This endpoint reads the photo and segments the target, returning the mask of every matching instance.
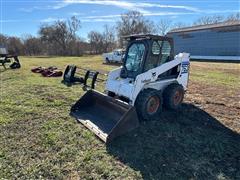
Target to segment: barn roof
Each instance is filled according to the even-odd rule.
[[[194,31],[201,30],[210,29],[223,27],[238,26],[240,25],[240,21],[238,20],[234,21],[229,21],[215,24],[201,25],[194,26],[181,28],[172,29],[172,30],[168,32],[168,34],[180,32]]]

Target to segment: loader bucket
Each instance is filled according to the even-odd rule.
[[[75,105],[72,106],[70,114],[74,117],[81,123],[93,132],[102,140],[106,143],[110,142],[116,137],[124,134],[129,131],[139,126],[139,122],[136,111],[134,107],[106,95],[98,92],[94,90],[89,90],[77,101]]]

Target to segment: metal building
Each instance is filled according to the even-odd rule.
[[[171,30],[167,35],[174,38],[174,42],[175,54],[182,52],[189,52],[191,55],[191,59],[197,59],[220,60],[236,60],[240,61],[240,21],[232,21],[230,22],[226,22],[215,24],[207,25],[203,25],[190,27],[175,29]]]

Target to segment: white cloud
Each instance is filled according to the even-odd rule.
[[[146,13],[142,15],[145,16],[169,16],[176,15],[174,16],[181,15],[194,14],[194,12],[153,12],[149,13]]]
[[[8,19],[2,19],[4,20],[0,20],[0,23],[12,23],[21,22],[25,22],[29,20],[22,20]]]
[[[91,22],[89,23],[94,22],[115,22],[115,20],[110,18],[106,19],[108,18],[96,18],[94,19],[82,19],[82,22]]]
[[[33,10],[33,8],[19,8],[18,10],[22,12],[32,12]]]
[[[28,12],[28,13],[32,12],[36,10],[46,10],[59,9],[64,7],[67,5],[60,4],[58,3],[57,5],[53,6],[50,5],[46,6],[36,6],[28,8],[19,8],[18,10],[22,12]]]
[[[179,9],[191,11],[195,12],[199,12],[199,9],[194,7],[189,6],[173,5],[165,5],[154,3],[136,3],[136,6],[147,8],[145,7],[153,7],[164,8],[168,8]]]
[[[190,6],[176,5],[169,5],[157,3],[152,3],[145,1],[146,2],[141,2],[134,0],[135,1],[119,0],[63,0],[59,1],[54,1],[57,3],[53,6],[48,5],[44,7],[37,7],[35,6],[31,8],[22,8],[18,10],[26,12],[31,12],[35,10],[46,10],[55,9],[55,10],[63,8],[69,5],[76,4],[91,4],[116,7],[127,10],[135,10],[140,12],[145,16],[167,16],[167,15],[171,16],[175,15],[175,16],[179,15],[188,14],[209,14],[226,13],[230,13],[239,12],[239,10],[224,10],[206,9],[202,10],[195,7]],[[117,18],[121,16],[122,15],[113,15],[113,17],[110,15],[106,17],[104,16],[100,16],[101,19],[113,18]],[[85,17],[83,13],[76,12],[72,12],[68,14],[74,16],[81,16]],[[164,8],[170,11],[173,10],[177,10],[179,11],[169,12],[159,11]],[[49,22],[53,21],[53,19],[49,18],[51,19],[42,20],[42,21]],[[99,18],[99,16],[97,17],[89,17],[89,19],[94,19]],[[96,10],[91,11],[91,13],[97,12],[96,11]],[[154,8],[154,12],[153,10],[152,8]]]
[[[175,9],[179,9],[186,10],[190,11],[197,12],[200,10],[194,7],[187,6],[169,5],[164,5],[156,3],[146,3],[132,2],[117,0],[62,0],[64,1],[60,3],[53,7],[53,9],[59,9],[67,6],[73,4],[92,4],[109,6],[113,6],[128,10],[133,10],[138,11],[142,13],[152,13],[148,10],[145,9],[147,8],[151,8],[155,7],[160,8],[166,8],[171,9],[169,8]]]
[[[150,11],[147,11],[142,8],[136,6],[135,3],[127,2],[127,1],[109,0],[64,0],[64,1],[60,3],[53,7],[53,9],[58,9],[62,8],[71,4],[92,4],[101,5],[110,6],[114,6],[128,10],[134,10],[138,11],[142,13],[146,13]]]
[[[63,18],[58,19],[60,18],[56,18],[48,17],[48,18],[40,20],[40,22],[44,23],[48,23],[60,20],[61,21],[66,20]]]
[[[141,12],[145,16],[167,16],[175,18],[179,16],[179,15],[204,14],[230,13],[237,12],[239,10],[223,10],[206,9],[204,10],[196,8],[197,7],[178,5],[168,5],[155,2],[151,3],[146,1],[144,2],[140,2],[136,0],[132,1],[122,0],[60,0],[62,1],[57,1],[55,6],[46,5],[45,7],[34,7],[27,9],[18,9],[25,12],[31,12],[35,10],[46,10],[53,9],[57,10],[74,4],[89,4],[116,7],[127,10],[135,10]],[[96,16],[87,16],[83,13],[79,12],[69,12],[68,15],[75,16],[81,16],[81,22],[112,22],[116,20],[121,17],[121,14]],[[45,19],[40,20],[40,22],[52,22],[60,19],[50,17]],[[91,13],[95,13],[97,11],[92,9]],[[165,9],[165,12],[160,10]],[[59,20],[65,20],[64,18]]]
[[[40,22],[45,22],[45,23],[49,22],[53,22],[57,20],[58,19],[50,17],[45,19],[40,20]]]
[[[119,14],[113,14],[109,15],[95,16],[86,16],[81,19],[82,22],[116,22],[116,20],[120,18],[123,15]],[[143,16],[170,16],[175,18],[179,15],[193,14],[193,12],[184,13],[178,12],[156,12],[152,13],[144,13]]]
[[[171,16],[175,15],[175,16],[179,15],[194,14],[191,12],[185,12],[187,13],[181,12],[155,12],[151,13],[152,12],[148,13],[143,13],[143,16],[167,16],[171,15]],[[115,19],[120,17],[124,15],[120,14],[112,14],[110,15],[94,16],[86,16],[83,18],[91,19],[95,19],[100,18],[105,19],[106,17],[106,19],[110,18]]]
[[[0,23],[24,23],[22,24],[26,23],[24,24],[29,23],[39,23],[40,21],[39,20],[27,19],[2,19],[1,21],[0,19]]]
[[[34,7],[28,8],[22,8],[18,9],[19,11],[26,12],[33,12],[35,10],[40,10],[43,8],[35,6]]]
[[[86,14],[84,13],[74,12],[70,12],[72,13],[69,13],[69,15],[74,16],[81,16]]]
[[[212,9],[203,11],[203,13],[208,14],[212,14],[225,13],[238,13],[239,11],[239,9],[235,10],[225,9],[227,10],[210,10]]]
[[[84,18],[90,19],[103,18],[117,18],[123,16],[120,14],[116,14],[114,15],[110,15],[96,16],[87,16]]]

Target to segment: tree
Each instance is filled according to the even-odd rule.
[[[58,55],[71,55],[71,54],[68,49],[68,46],[71,42],[71,44],[77,40],[76,33],[77,31],[80,27],[80,22],[76,17],[72,17],[71,19],[66,22],[67,21],[57,21],[50,25],[46,24],[41,27],[40,26],[39,34],[42,41],[46,46],[49,54]]]
[[[69,36],[69,31],[68,33],[66,22],[61,21],[57,21],[52,25],[46,25],[41,27],[39,32],[41,39],[47,46],[50,54],[61,55],[66,55],[67,51],[67,47]]]
[[[2,34],[0,34],[0,46],[6,46],[7,42],[7,36],[6,36]]]
[[[7,40],[7,46],[9,54],[11,54],[24,55],[24,46],[20,38],[16,37],[8,37]]]
[[[190,25],[182,22],[178,22],[174,24],[173,24],[172,28],[175,29],[187,27],[192,25]]]
[[[157,32],[161,35],[163,36],[167,34],[168,31],[170,30],[172,26],[172,22],[168,19],[162,19],[158,22],[157,27]]]
[[[115,32],[114,34],[115,27],[111,27],[108,25],[104,25],[104,31],[102,35],[103,36],[103,40],[104,50],[102,51],[106,52],[110,51],[114,49],[116,45],[115,38],[116,40],[115,36]]]
[[[204,16],[200,18],[193,23],[193,25],[201,25],[214,24],[219,23],[224,21],[224,17],[219,15],[215,15],[213,16]]]
[[[23,43],[20,38],[12,36],[11,37],[1,34],[0,35],[0,46],[3,46],[7,48],[9,54],[25,55],[24,54],[24,47]]]
[[[226,19],[226,21],[240,21],[240,13],[238,12],[239,13],[229,15]]]
[[[41,55],[43,53],[44,49],[44,48],[42,44],[40,39],[36,37],[33,37],[32,35],[28,35],[23,38],[25,53],[25,55],[31,55],[29,56],[36,55]]]
[[[104,42],[103,38],[103,35],[100,33],[96,31],[92,31],[88,33],[88,37],[92,53],[97,54],[102,53],[103,51],[103,43],[104,45],[103,40]]]
[[[152,33],[155,31],[154,24],[153,22],[146,19],[143,16],[140,12],[136,11],[130,11],[130,12],[123,14],[122,14],[121,18],[122,19],[117,22],[117,25],[116,30],[117,28],[118,35],[120,42],[120,46],[123,43],[121,37],[124,36],[134,34],[143,34]]]
[[[79,20],[74,16],[69,20],[68,21],[68,27],[70,34],[70,35],[72,39],[76,39],[77,36],[76,33],[79,29],[80,27],[81,29],[81,24],[80,20]]]

